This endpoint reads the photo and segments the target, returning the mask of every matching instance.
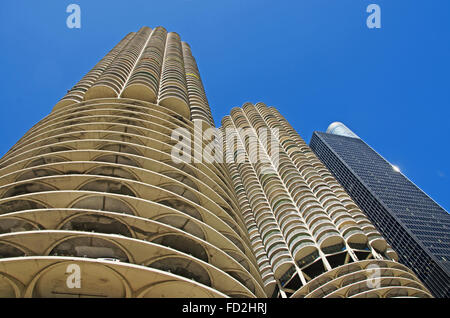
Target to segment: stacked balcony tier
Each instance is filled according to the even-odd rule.
[[[64,97],[54,106],[54,110],[56,110],[67,105],[83,101],[86,91],[94,84],[110,65],[115,58],[120,54],[122,50],[134,36],[136,33],[129,33],[126,37],[119,42],[103,59],[95,65],[93,69],[86,74],[74,87],[70,89]]]
[[[214,165],[202,163],[175,163],[170,152],[177,141],[171,139],[171,131],[180,127],[193,134],[193,122],[179,119],[177,113],[155,104],[122,98],[91,100],[66,106],[54,111],[32,128],[0,162],[0,297],[267,297],[265,287],[240,212],[239,204],[232,188],[231,180]],[[75,264],[81,268],[81,288],[69,288],[67,268]]]
[[[229,129],[226,142],[227,160],[233,184],[239,196],[247,227],[261,274],[267,285],[276,286],[273,295],[284,297],[397,297],[403,296],[420,297],[431,297],[430,293],[406,267],[397,263],[397,255],[391,248],[318,160],[301,138],[275,109],[260,103],[255,105],[247,103],[241,108],[234,108],[222,122],[225,132]],[[380,285],[363,286],[369,279],[372,268],[380,269]]]
[[[129,77],[142,53],[142,52],[148,41],[152,32],[150,28],[146,27],[142,27],[133,37],[122,50],[119,55],[115,58],[109,66],[99,78],[88,90],[85,95],[85,100],[109,97],[118,97]]]
[[[176,33],[172,32],[168,34],[162,69],[162,74],[160,84],[160,88],[158,96],[158,103],[180,113],[181,116],[190,117],[189,101],[187,89],[187,85],[185,73],[182,47],[179,35]]]
[[[130,77],[121,95],[121,97],[137,99],[156,103],[159,89],[161,73],[167,35],[167,31],[161,27],[157,27],[153,32],[143,52]]]
[[[138,32],[129,34],[69,91],[53,109],[56,110],[72,103],[101,98],[127,98],[145,101],[164,106],[168,109],[189,120],[200,120],[207,126],[215,126],[195,59],[188,44],[181,41],[180,36],[174,32],[169,33],[162,27],[157,27],[153,30],[147,27],[142,27]]]
[[[214,126],[214,121],[210,109],[208,102],[197,66],[195,59],[192,55],[190,46],[186,42],[182,42],[182,45],[187,86],[190,106],[191,110],[191,116],[193,120],[199,119],[212,126]]]

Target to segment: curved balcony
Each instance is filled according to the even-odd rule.
[[[176,240],[169,243],[171,235],[163,237],[165,241],[161,241],[161,237],[151,242],[131,239],[113,234],[108,235],[75,231],[44,231],[21,232],[1,236],[3,244],[16,245],[20,241],[20,248],[24,250],[27,256],[47,256],[100,258],[114,259],[123,262],[137,264],[171,272],[189,279],[194,279],[204,285],[220,290],[215,281],[228,280],[223,276],[224,274],[215,267],[229,268],[229,265],[215,263],[213,254],[207,255],[214,250],[207,251],[188,243],[192,248],[185,251],[195,252],[197,257],[184,253],[179,249],[183,242],[179,247]],[[156,243],[167,243],[178,248],[177,250]],[[216,257],[220,261],[225,261],[226,257]],[[183,270],[178,269],[180,265],[186,263]],[[245,288],[239,291],[244,293]],[[184,240],[186,245],[186,239],[180,236]],[[236,271],[242,271],[236,267]],[[1,255],[4,257],[9,255]]]
[[[133,297],[144,298],[165,297],[169,296],[178,298],[195,297],[207,297],[220,298],[227,297],[226,294],[188,278],[157,269],[125,263],[72,257],[28,257],[24,258],[15,258],[0,260],[1,285],[5,287],[0,290],[0,297],[30,298],[67,297],[115,297]],[[78,265],[84,276],[83,283],[76,292],[67,286],[65,275],[59,274],[66,272],[69,266]],[[233,287],[228,285],[228,294],[233,294]],[[234,295],[243,295],[238,290]],[[23,272],[23,267],[29,269]]]
[[[271,260],[272,268],[274,276],[276,279],[280,279],[282,276],[293,264],[292,258],[291,258],[289,253],[286,249],[282,251],[278,251],[280,252],[273,254]]]
[[[292,243],[292,254],[296,262],[300,260],[306,256],[318,250],[318,249],[312,238],[304,236],[297,238],[299,239]]]
[[[310,298],[325,297],[330,298],[337,297],[341,298],[348,297],[369,297],[386,298],[403,296],[432,298],[432,296],[419,280],[415,277],[413,273],[404,266],[394,262],[388,261],[366,260],[337,267],[313,279],[294,293],[291,297],[296,298],[301,297]],[[373,268],[377,268],[378,272],[380,278],[374,281],[372,277],[373,275]]]
[[[384,252],[387,248],[387,243],[383,237],[376,231],[371,231],[373,232],[366,233],[366,237],[367,236],[369,240],[369,244],[376,250],[380,252]]]
[[[316,240],[320,247],[320,249],[323,249],[332,246],[340,244],[344,242],[344,240],[339,234],[336,230],[330,227],[327,227],[316,236]]]
[[[360,244],[364,244],[367,243],[368,239],[364,232],[355,225],[349,225],[343,229],[344,235],[344,237],[348,243]]]
[[[398,255],[391,247],[387,247],[386,252],[385,252],[388,257],[393,260],[397,261],[399,260],[399,256]]]

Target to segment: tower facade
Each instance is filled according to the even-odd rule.
[[[450,297],[450,233],[450,215],[419,188],[356,135],[341,123],[332,123],[326,133],[314,132],[310,144],[311,148],[332,173],[362,210],[376,226],[387,240],[398,253],[400,262],[411,268],[436,297]]]
[[[240,214],[239,205],[226,169],[221,164],[189,163],[175,163],[171,156],[172,146],[177,142],[170,137],[173,131],[180,128],[194,135],[194,121],[202,122],[201,128],[214,125],[195,61],[188,44],[181,42],[178,33],[168,33],[163,27],[152,29],[145,27],[135,33],[130,33],[57,103],[52,112],[27,132],[0,161],[0,297],[220,297],[265,297],[266,293]],[[79,268],[81,284],[77,287],[70,276],[79,273],[74,270]]]
[[[225,147],[232,158],[227,158],[230,175],[240,203],[242,213],[264,283],[274,285],[274,296],[299,297],[365,297],[428,296],[422,285],[408,268],[396,262],[397,255],[297,133],[275,108],[259,103],[255,105],[248,103],[241,108],[235,108],[222,121],[225,137]],[[375,268],[378,276],[377,287],[369,283]],[[238,158],[243,151],[243,159]]]
[[[261,104],[246,104],[225,117],[221,128],[215,128],[198,69],[189,45],[181,41],[179,35],[159,27],[152,29],[144,27],[137,32],[128,34],[55,105],[51,113],[28,131],[0,160],[0,297],[348,297],[390,297],[403,296],[430,297],[429,292],[409,269],[396,261],[396,254],[283,117],[274,109]],[[224,154],[225,160],[179,160],[178,154],[188,148],[189,157],[202,158],[210,147],[216,148],[214,155]],[[204,134],[212,130],[217,138],[212,144]],[[254,145],[259,151],[255,161]],[[190,148],[192,140],[197,141],[196,146]],[[266,128],[267,134],[263,135],[260,128]]]

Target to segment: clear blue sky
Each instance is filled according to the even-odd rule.
[[[216,124],[234,107],[244,103],[261,101],[278,108],[308,143],[314,130],[324,131],[332,121],[342,121],[389,161],[399,166],[406,175],[446,209],[450,210],[450,80],[450,0],[293,0],[289,1],[237,0],[143,0],[139,1],[61,0],[32,1],[10,0],[2,1],[0,10],[1,58],[0,156],[4,154],[28,129],[51,111],[53,105],[102,57],[128,32],[137,30],[144,25],[151,27],[161,25],[170,31],[176,31],[190,44],[197,60]],[[382,11],[382,29],[371,30],[366,27],[366,7],[371,3],[379,4]],[[72,3],[81,5],[82,28],[78,30],[66,28],[66,7]]]

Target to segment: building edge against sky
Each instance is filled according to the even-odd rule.
[[[373,222],[399,255],[400,261],[411,268],[433,293],[437,297],[450,297],[450,237],[449,233],[450,225],[450,215],[440,206],[405,176],[399,170],[380,155],[343,124],[336,122],[331,124],[326,133],[314,132],[310,144],[311,148],[332,173],[369,218]]]
[[[121,41],[56,104],[52,112],[29,130],[0,160],[0,297],[334,297],[430,297],[429,292],[411,270],[396,261],[397,255],[305,143],[278,111],[261,103],[235,108],[223,120],[221,128],[249,128],[265,159],[264,164],[248,160],[253,154],[247,138],[240,129],[223,140],[224,149],[240,145],[247,160],[232,163],[174,162],[171,154],[176,141],[171,138],[172,132],[180,128],[207,144],[195,129],[195,122],[202,122],[200,134],[214,123],[197,66],[188,44],[181,41],[180,36],[161,27],[143,29],[130,33]],[[273,150],[258,133],[261,127],[279,130],[279,165],[272,160]],[[81,269],[81,284],[69,284],[70,268]],[[374,268],[379,279],[372,285]]]

